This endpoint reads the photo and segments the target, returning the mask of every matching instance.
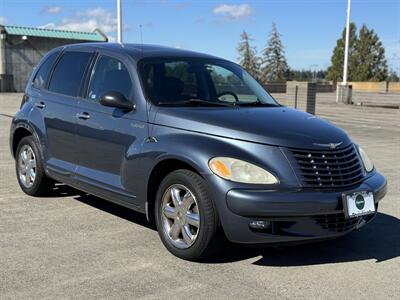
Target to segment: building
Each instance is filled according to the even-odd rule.
[[[107,42],[108,40],[106,35],[97,29],[93,32],[83,32],[27,27],[0,25],[0,92],[20,92],[24,91],[28,79],[33,69],[44,55],[53,48],[66,44],[88,42]]]

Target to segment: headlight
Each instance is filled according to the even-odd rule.
[[[240,160],[232,158],[226,157],[215,157],[209,161],[209,167],[212,172],[217,175],[225,179],[237,182],[253,184],[274,184],[278,183],[277,178],[269,172],[259,167],[247,162]]]
[[[371,172],[374,168],[374,166],[370,160],[366,152],[360,147],[358,147],[361,159],[363,163],[364,167],[367,172]]]

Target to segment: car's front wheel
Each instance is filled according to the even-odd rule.
[[[206,257],[213,253],[217,247],[217,234],[219,221],[217,213],[209,193],[205,180],[197,174],[191,171],[182,169],[170,173],[162,182],[158,190],[155,208],[157,228],[162,241],[166,248],[174,255],[187,260],[198,260]]]

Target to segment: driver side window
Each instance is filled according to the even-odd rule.
[[[101,56],[97,61],[96,65],[92,72],[94,72],[91,79],[88,90],[88,97],[90,100],[97,101],[106,93],[112,91],[121,93],[127,99],[129,99],[132,89],[132,82],[128,71],[126,67],[122,62],[117,59],[111,57],[105,56]]]

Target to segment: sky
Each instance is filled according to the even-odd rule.
[[[265,46],[274,21],[281,35],[289,65],[295,69],[324,69],[328,67],[333,49],[345,25],[346,19],[346,0],[273,0],[209,1],[199,0],[195,1],[159,0],[122,0],[124,27],[124,42],[141,43],[140,27],[142,32],[143,42],[147,44],[157,44],[188,49],[211,54],[237,62],[238,55],[236,50],[240,34],[245,29],[253,39],[252,43],[260,55]],[[70,0],[66,1],[30,0],[0,0],[0,24],[91,31],[98,26],[114,41],[116,36],[116,0]],[[359,29],[364,23],[377,32],[386,49],[386,55],[390,68],[400,72],[400,0],[352,0],[351,17]]]

